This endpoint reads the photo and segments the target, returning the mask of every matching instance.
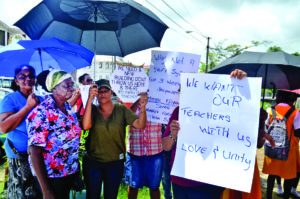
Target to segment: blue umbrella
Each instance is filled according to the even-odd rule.
[[[32,40],[20,40],[7,46],[0,49],[0,76],[14,77],[14,69],[23,64],[28,64],[34,67],[37,74],[43,71],[51,68],[56,69],[60,69],[69,72],[88,66],[90,66],[94,55],[91,51],[77,44],[67,42],[60,40],[56,38],[48,38],[50,39]]]
[[[153,47],[158,47],[165,32],[168,27],[155,15],[151,11],[139,4],[131,0],[122,1],[118,0],[44,0],[30,11],[15,24],[27,34],[32,39],[37,39],[55,37],[70,42],[79,44],[99,55],[107,55],[124,57],[124,56],[135,52]]]

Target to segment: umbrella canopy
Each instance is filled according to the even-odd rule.
[[[34,67],[37,74],[38,74],[44,70],[47,70],[51,68],[65,70],[63,71],[70,72],[88,66],[90,66],[94,55],[91,51],[77,44],[67,42],[54,38],[48,38],[50,39],[32,40],[20,40],[17,42],[6,46],[0,49],[0,76],[14,77],[14,69],[23,64],[28,64]]]
[[[244,71],[248,74],[248,77],[262,77],[262,88],[266,88],[287,89],[291,90],[300,88],[300,57],[296,56],[283,52],[272,52],[268,53],[260,52],[248,52],[246,51],[241,54],[234,57],[228,59],[218,65],[212,70],[208,73],[223,74],[229,74],[235,69],[240,69]]]
[[[99,55],[109,55],[122,57],[135,52],[153,47],[158,47],[165,32],[168,27],[155,15],[151,11],[139,4],[131,0],[127,0],[123,2],[120,0],[113,0],[109,1],[105,0],[44,0],[30,11],[15,24],[27,34],[32,39],[37,39],[53,37],[57,37],[66,41],[79,44]]]

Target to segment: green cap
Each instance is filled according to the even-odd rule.
[[[105,79],[101,79],[95,82],[98,86],[98,90],[99,89],[102,87],[106,87],[111,90],[111,87],[109,81]]]

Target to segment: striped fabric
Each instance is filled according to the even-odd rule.
[[[127,145],[127,151],[132,154],[137,156],[150,155],[154,155],[161,152],[163,150],[162,147],[162,138],[161,129],[161,125],[162,124],[154,122],[148,121],[147,122],[145,129],[135,129],[134,127],[130,126],[129,127],[129,133]],[[140,116],[140,110],[138,109],[136,113]]]

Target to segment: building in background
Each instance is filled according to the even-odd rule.
[[[100,79],[105,79],[109,80],[110,77],[116,67],[116,57],[114,56],[109,56],[97,55],[94,59],[91,65],[91,66],[86,67],[73,72],[72,71],[72,75],[77,85],[79,85],[78,78],[80,76],[85,73],[87,73],[96,81]],[[95,76],[94,73],[94,61],[95,63]]]
[[[9,38],[13,35],[18,34],[22,35],[25,39],[28,38],[26,35],[22,30],[18,28],[13,26],[9,26],[0,20],[0,48],[5,46],[8,45],[9,42]]]

